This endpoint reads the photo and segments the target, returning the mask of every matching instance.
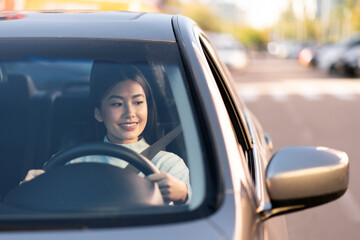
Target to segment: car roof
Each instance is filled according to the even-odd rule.
[[[0,12],[0,38],[47,38],[91,38],[114,39],[156,40],[163,41],[175,41],[172,26],[172,15],[156,13],[124,12],[118,11],[70,11],[66,12],[32,11],[23,11],[21,12]]]

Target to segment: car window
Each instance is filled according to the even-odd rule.
[[[156,218],[150,220],[140,216],[157,214],[159,220],[164,215],[170,221],[179,221],[190,218],[185,213],[195,210],[204,203],[206,192],[204,156],[201,138],[198,131],[196,116],[179,52],[174,42],[97,40],[75,39],[14,39],[0,40],[0,54],[1,72],[7,76],[0,86],[0,165],[0,194],[3,200],[0,204],[0,222],[11,217],[14,221],[28,219],[77,219],[82,216],[89,216],[93,219],[126,216],[137,220],[125,222],[119,220],[119,224],[148,224],[156,222]],[[104,171],[110,177],[122,171],[104,165],[122,165],[121,159],[103,151],[96,154],[96,145],[92,145],[80,153],[61,155],[67,150],[83,144],[111,142],[113,136],[107,126],[105,107],[96,107],[97,101],[92,102],[92,89],[100,89],[108,79],[113,79],[120,70],[134,68],[144,76],[149,85],[153,95],[157,114],[153,125],[156,130],[139,135],[138,141],[143,140],[150,146],[179,126],[183,129],[169,143],[157,150],[157,160],[152,163],[166,172],[169,164],[165,158],[169,158],[181,167],[171,171],[175,175],[184,170],[186,172],[178,178],[187,184],[189,194],[184,204],[171,201],[167,205],[146,203],[134,206],[135,199],[129,199],[129,207],[116,200],[116,196],[121,200],[129,189],[123,192],[113,189],[125,187],[115,185],[99,192],[90,202],[85,196],[91,194],[91,184],[106,184],[117,180],[96,180],[90,177],[81,183],[88,186],[83,188],[76,187],[82,177],[86,178],[89,172],[107,178],[99,172]],[[127,98],[127,96],[110,95],[109,112],[128,103],[134,108],[140,106],[144,100],[138,93]],[[54,158],[67,158],[67,164],[49,171],[28,182],[19,185],[30,169],[39,169],[51,165]],[[114,119],[113,126],[128,130],[141,124],[142,120],[117,123]],[[101,80],[99,85],[92,86],[95,74]],[[62,194],[75,194],[76,201],[69,196],[62,199]],[[94,70],[94,66],[100,66],[102,77]],[[149,124],[150,113],[143,115]],[[100,109],[101,118],[97,118],[96,109]],[[50,181],[55,181],[58,185],[49,187]],[[87,161],[93,163],[83,167]],[[167,217],[174,213],[177,217]],[[102,97],[110,92],[104,91]],[[137,147],[129,149],[138,151]],[[147,189],[140,190],[145,194]],[[150,103],[145,95],[146,103]]]
[[[201,44],[202,42],[204,52],[212,72],[216,80],[232,123],[233,128],[238,141],[245,156],[246,160],[246,164],[249,168],[250,175],[254,177],[254,165],[251,156],[251,150],[252,146],[251,142],[251,138],[246,126],[247,126],[241,113],[238,109],[240,107],[242,108],[241,104],[232,91],[233,89],[227,84],[231,84],[227,78],[225,71],[221,65],[221,63],[218,59],[214,50],[211,45],[208,41],[204,35],[201,39]]]

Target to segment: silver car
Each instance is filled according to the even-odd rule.
[[[242,239],[288,239],[284,214],[309,208],[337,199],[344,194],[348,187],[349,161],[346,153],[324,147],[294,146],[272,153],[272,142],[255,117],[239,98],[228,71],[220,61],[209,39],[195,22],[183,16],[149,13],[121,12],[5,12],[1,14],[0,29],[0,222],[0,238],[5,239]],[[90,99],[90,83],[92,67],[96,61],[115,62],[124,69],[135,65],[146,78],[153,92],[158,118],[156,123],[158,136],[152,135],[148,141],[153,153],[168,152],[182,160],[188,170],[189,181],[187,200],[183,202],[165,201],[158,185],[145,177],[159,171],[148,156],[104,141],[104,134],[99,138]],[[73,164],[67,162],[86,156],[107,156],[128,162],[139,170],[140,174],[114,165],[90,161]],[[30,169],[45,169],[44,173],[29,181],[23,180]],[[133,129],[130,123],[126,128]]]

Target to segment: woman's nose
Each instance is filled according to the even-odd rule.
[[[134,113],[134,108],[131,103],[127,103],[126,105],[125,103],[124,112],[125,116],[130,116],[130,117],[134,115],[135,111]]]

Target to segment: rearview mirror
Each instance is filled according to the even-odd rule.
[[[271,205],[261,211],[263,218],[267,218],[284,213],[289,212],[296,211],[315,206],[337,199],[345,193],[347,189],[349,180],[349,162],[347,153],[323,147],[287,147],[279,151],[273,156],[268,165],[266,172],[266,185],[271,201]]]

